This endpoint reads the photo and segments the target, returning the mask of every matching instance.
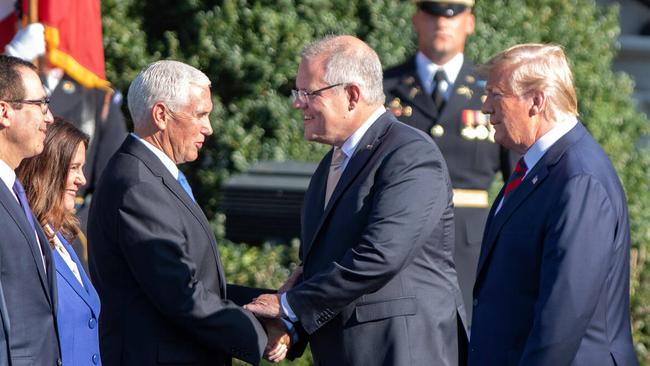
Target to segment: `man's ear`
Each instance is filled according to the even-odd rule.
[[[354,109],[361,98],[361,92],[359,86],[353,83],[349,83],[345,88],[345,92],[346,92],[349,104],[348,109],[350,111]]]
[[[544,110],[546,107],[546,97],[544,93],[540,91],[541,92],[535,92],[532,97],[531,100],[531,106],[529,114],[531,117],[533,116],[542,114]]]
[[[170,117],[169,114],[169,110],[167,106],[161,102],[157,102],[159,103],[155,103],[151,111],[152,120],[154,124],[158,130],[165,130]]]
[[[0,101],[0,127],[5,128],[9,127],[11,126],[11,122],[13,119],[14,112],[13,108],[11,108],[10,104],[4,101]]]

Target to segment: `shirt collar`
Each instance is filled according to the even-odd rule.
[[[524,160],[527,167],[527,173],[531,171],[532,169],[543,156],[548,149],[562,137],[572,129],[577,123],[577,118],[571,116],[566,121],[559,123],[545,134],[532,145],[524,155]]]
[[[386,110],[382,105],[375,110],[361,126],[347,139],[341,147],[346,156],[345,160],[344,165],[346,164],[348,159],[352,156],[356,149],[360,141],[367,131],[382,114],[386,112]]]
[[[14,170],[2,160],[0,158],[0,177],[4,183],[8,188],[10,192],[13,192],[13,186],[15,182],[16,178],[16,174]]]
[[[161,150],[145,140],[141,138],[134,133],[130,134],[139,141],[144,144],[144,146],[157,156],[162,163],[169,171],[175,179],[178,179],[179,170],[175,163]]]
[[[441,68],[445,71],[447,78],[448,84],[454,84],[462,67],[464,60],[464,54],[459,53],[453,57],[450,61],[443,65],[438,65],[434,63],[421,52],[416,53],[416,66],[418,75],[422,83],[425,88],[430,88],[430,85],[437,70]]]

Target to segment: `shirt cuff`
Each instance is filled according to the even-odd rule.
[[[299,339],[298,332],[297,334],[296,326],[290,321],[286,319],[281,319],[286,327],[290,337],[292,345],[296,343]]]
[[[291,322],[297,322],[298,318],[293,311],[289,305],[289,304],[287,300],[287,296],[284,292],[281,296],[281,303],[282,311]]]

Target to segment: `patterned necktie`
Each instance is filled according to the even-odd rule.
[[[326,188],[325,207],[327,207],[328,202],[342,174],[343,168],[343,163],[346,157],[345,153],[338,147],[334,147],[334,149],[330,166],[329,171]]]
[[[435,105],[439,113],[445,105],[445,99],[444,97],[445,91],[443,88],[443,84],[446,83],[447,79],[445,71],[441,67],[435,74],[433,80],[433,85],[432,98]]]
[[[12,188],[17,197],[25,215],[30,225],[35,236],[36,241],[39,247],[41,257],[45,271],[47,272],[47,267],[45,261],[44,249],[42,246],[42,244],[38,238],[32,212],[27,199],[25,191],[17,177]]]
[[[192,200],[196,203],[195,197],[194,199],[193,193],[191,187],[188,182],[185,175],[179,170],[177,180],[181,186]]]
[[[518,161],[518,162],[512,175],[511,175],[505,188],[503,197],[504,201],[510,192],[519,186],[523,179],[527,171],[527,167],[523,157]]]

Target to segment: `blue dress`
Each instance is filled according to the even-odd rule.
[[[57,277],[57,324],[61,350],[61,354],[63,366],[101,365],[99,346],[98,319],[100,311],[100,300],[98,295],[85,272],[81,263],[70,244],[57,232],[57,236],[77,266],[83,285],[81,285],[59,252],[53,248],[53,255]]]

